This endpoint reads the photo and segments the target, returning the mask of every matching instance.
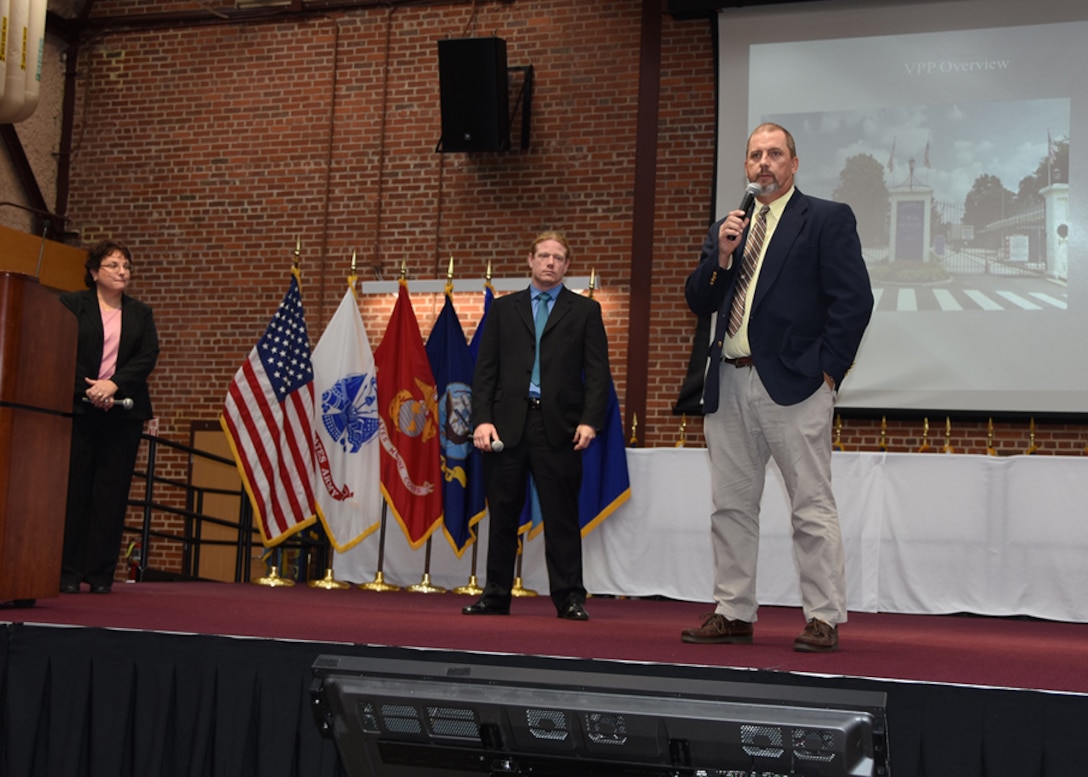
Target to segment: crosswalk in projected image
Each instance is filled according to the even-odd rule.
[[[996,286],[992,288],[918,287],[874,288],[874,313],[946,311],[1005,311],[1020,310],[1029,311],[1058,310],[1063,311],[1067,309],[1067,290],[1063,287],[1056,287],[1052,290],[1042,289],[1037,290],[1005,289]]]

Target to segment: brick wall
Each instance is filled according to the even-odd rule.
[[[154,306],[164,349],[151,385],[163,435],[185,443],[192,422],[216,419],[230,378],[263,329],[285,288],[298,239],[308,317],[315,342],[341,296],[352,250],[365,280],[376,266],[390,280],[405,262],[411,279],[444,277],[450,255],[459,278],[482,277],[489,260],[495,276],[524,276],[527,246],[535,231],[555,226],[567,230],[575,246],[572,274],[599,274],[616,384],[624,402],[641,5],[637,0],[531,0],[382,7],[378,2],[316,16],[281,15],[277,20],[227,25],[193,3],[99,0],[94,19],[131,17],[127,30],[108,25],[81,48],[69,213],[86,243],[107,235],[129,241],[135,252],[134,293]],[[675,22],[665,13],[651,306],[634,313],[652,318],[646,417],[637,419],[642,446],[673,446],[683,429],[689,446],[702,444],[700,419],[679,419],[671,413],[686,367],[694,320],[683,303],[682,284],[696,255],[709,217],[714,155],[714,64],[709,22]],[[440,125],[437,39],[493,34],[506,39],[509,65],[534,67],[531,149],[504,153],[436,154]],[[1041,453],[1082,453],[1086,440],[1084,426],[1040,423],[1035,438]],[[845,419],[840,438],[852,449],[876,449],[880,439],[880,418]],[[884,438],[890,450],[913,450],[921,445],[922,418],[886,421]],[[379,343],[393,299],[366,297],[362,308],[372,346]],[[986,420],[954,423],[956,450],[986,450]],[[1029,446],[1028,420],[998,424],[999,452],[1020,452]],[[417,294],[413,300],[425,336],[440,309],[441,296]],[[469,337],[478,317],[478,296],[460,285],[457,305]],[[944,443],[944,417],[931,419],[931,440]]]

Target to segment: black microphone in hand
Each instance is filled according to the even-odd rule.
[[[762,186],[754,182],[750,182],[746,188],[740,205],[737,209],[744,212],[744,219],[750,218],[754,209],[755,199],[758,195],[762,193]]]
[[[128,397],[117,400],[114,400],[114,405],[126,410],[132,409],[134,405],[133,399]],[[87,397],[83,397],[82,401],[86,403],[91,403],[92,401]]]
[[[744,216],[742,220],[752,218],[752,211],[755,210],[755,198],[763,193],[763,186],[753,183],[751,183],[744,188],[744,195],[741,199],[741,206],[736,210],[744,210]],[[725,235],[732,240],[741,236],[739,232],[736,234],[729,232]]]

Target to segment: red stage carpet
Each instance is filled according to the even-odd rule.
[[[686,645],[679,640],[680,629],[698,623],[708,604],[591,597],[589,623],[559,621],[548,597],[515,599],[512,616],[466,617],[459,610],[473,599],[459,595],[263,587],[249,584],[146,582],[116,585],[111,595],[78,594],[40,600],[34,608],[0,608],[0,774],[22,777],[348,777],[333,740],[323,738],[314,719],[314,667],[334,657],[414,659],[646,676],[761,686],[802,686],[815,692],[872,691],[885,697],[891,777],[1066,777],[1088,773],[1081,744],[1088,713],[1088,625],[999,618],[854,613],[841,630],[841,650],[821,655],[795,653],[791,644],[804,625],[801,613],[795,608],[763,608],[752,645]],[[411,774],[445,777],[430,770]]]
[[[832,654],[803,654],[792,651],[792,641],[805,625],[800,610],[791,608],[762,608],[753,645],[691,645],[680,642],[680,629],[696,624],[711,607],[705,604],[592,597],[586,605],[592,620],[583,623],[558,620],[547,596],[515,599],[510,617],[465,617],[459,609],[474,598],[459,595],[315,589],[303,586],[269,588],[251,584],[145,583],[116,585],[111,595],[78,594],[40,600],[34,608],[0,610],[0,621],[53,624],[342,643],[740,668],[784,672],[1088,693],[1088,625],[964,616],[925,616],[855,613],[840,630],[841,650]]]

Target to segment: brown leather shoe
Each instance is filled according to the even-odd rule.
[[[715,612],[706,616],[701,627],[684,629],[681,635],[682,641],[688,643],[715,643],[748,644],[752,643],[753,627],[751,623],[739,620],[731,620]]]
[[[811,618],[803,631],[795,640],[793,650],[803,652],[831,652],[836,650],[838,646],[838,631],[837,626],[832,626],[816,618]]]

